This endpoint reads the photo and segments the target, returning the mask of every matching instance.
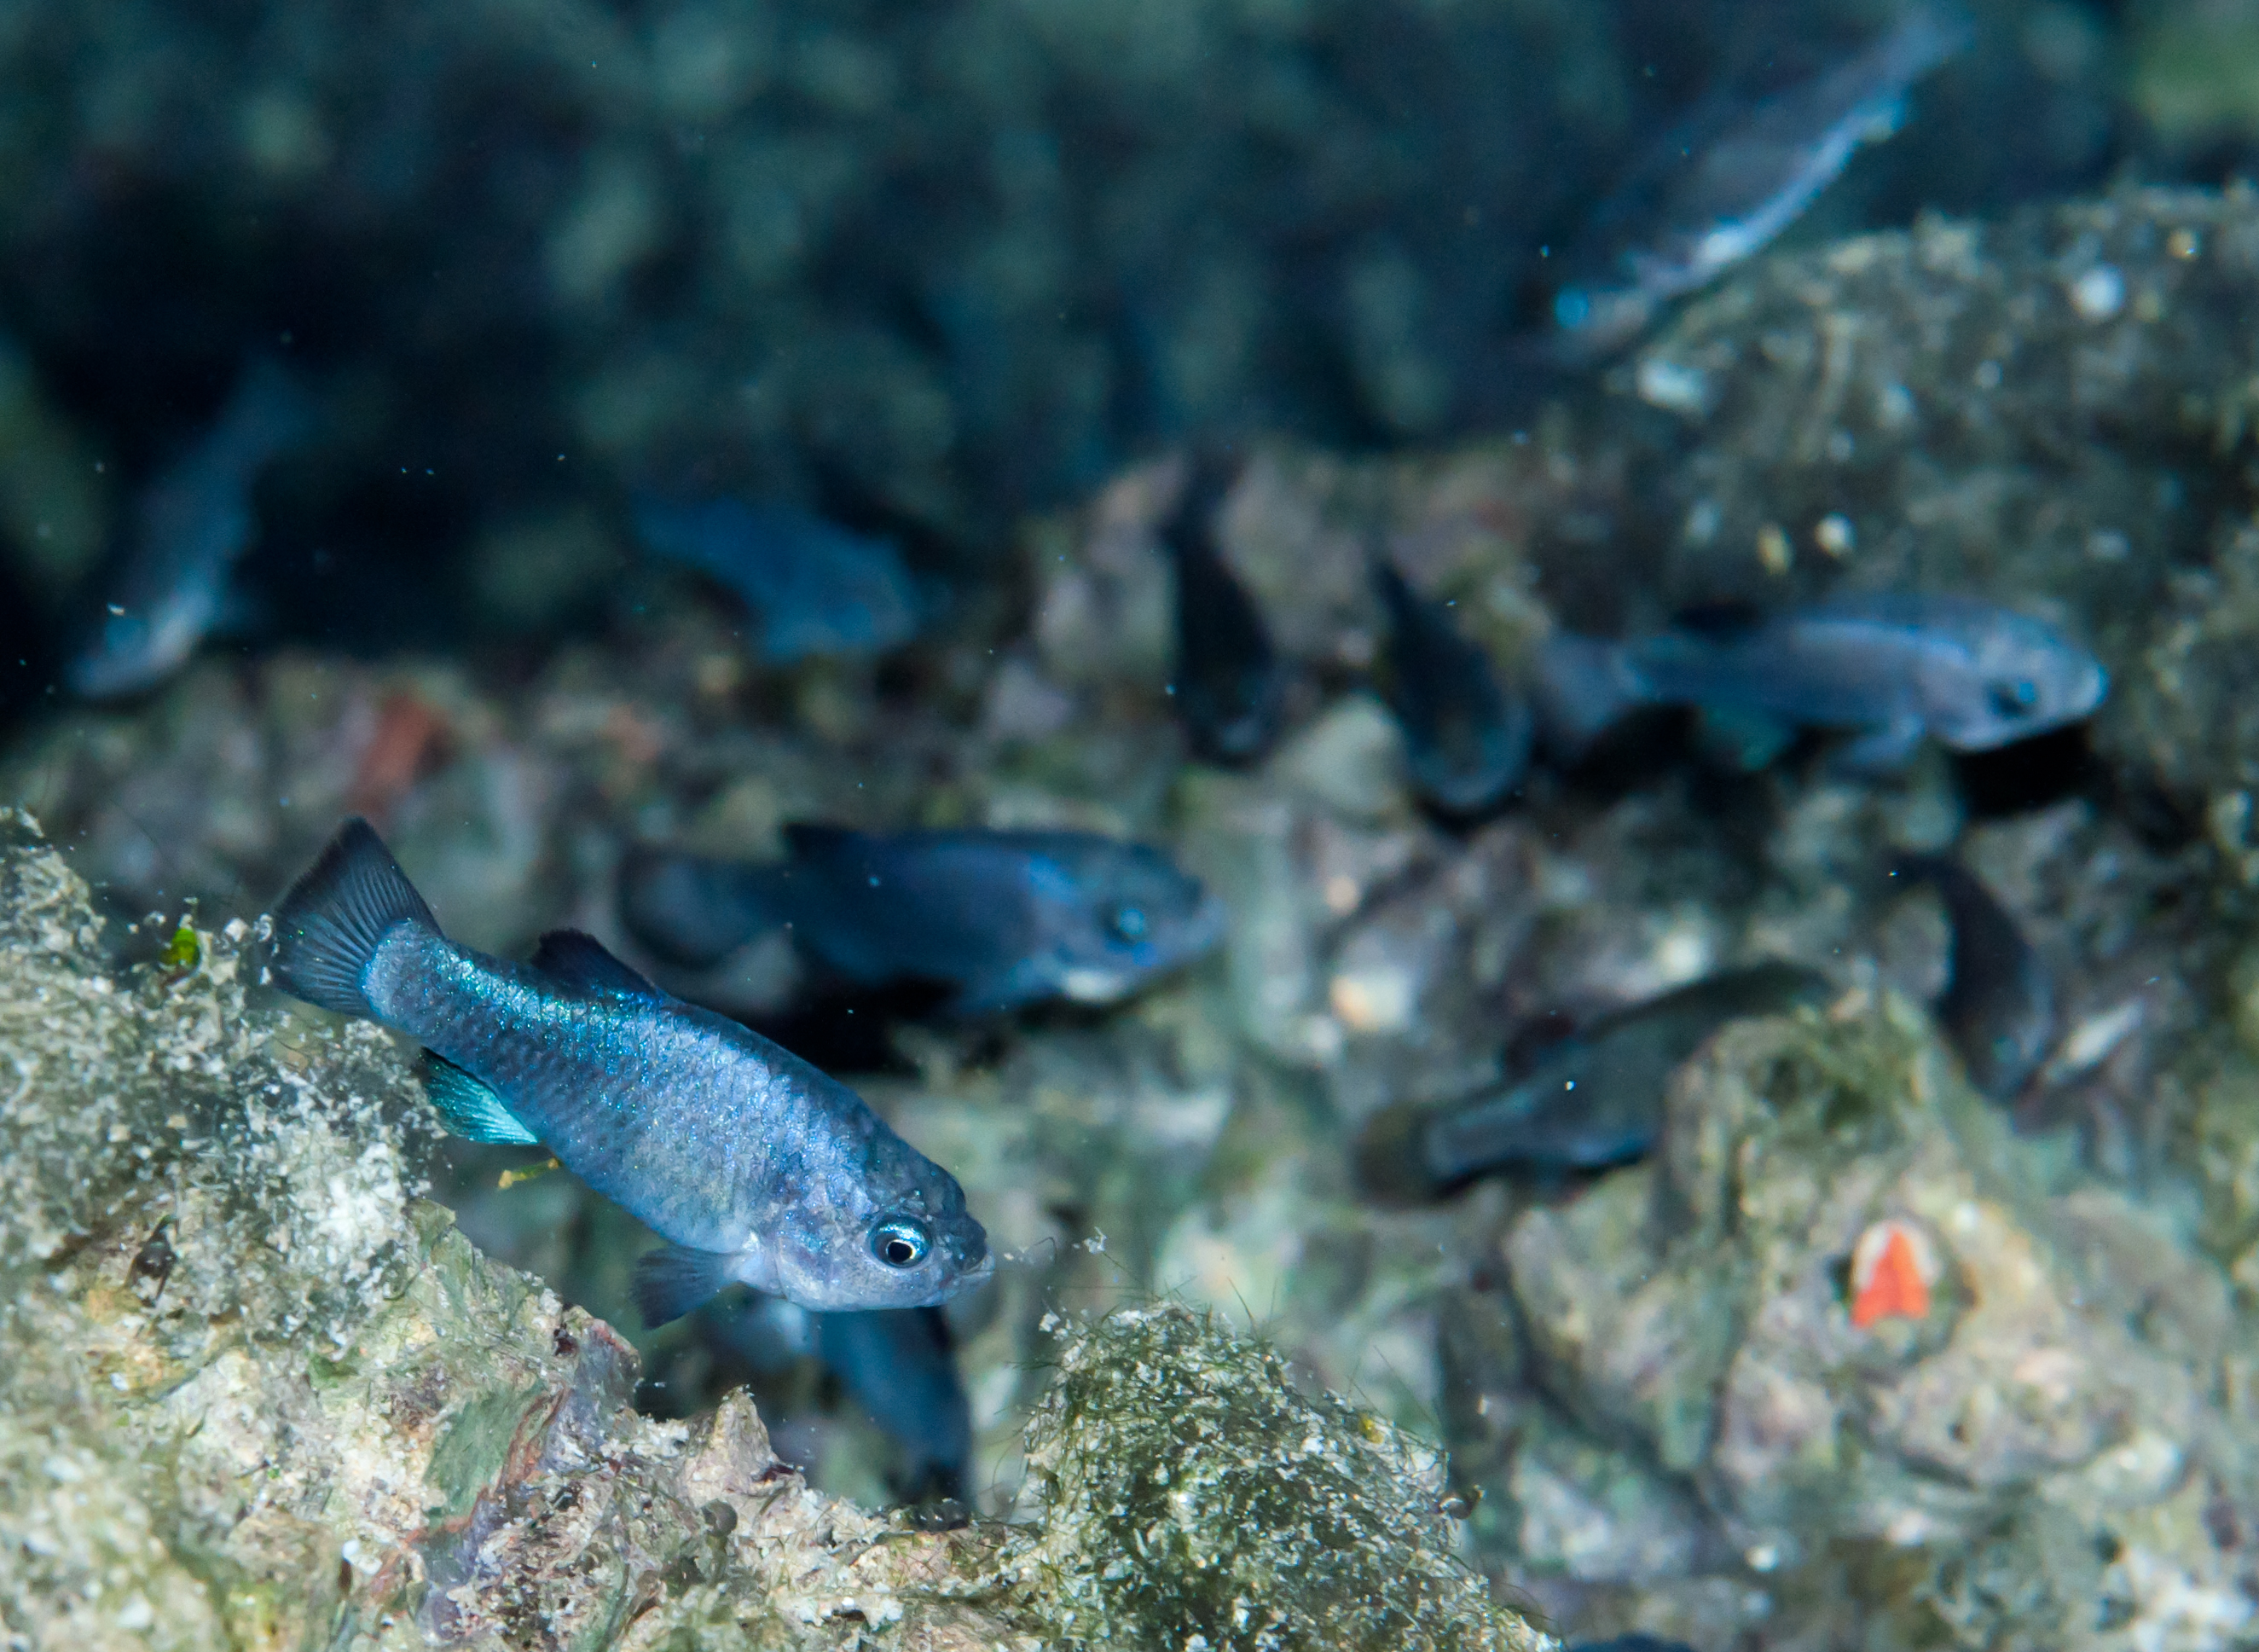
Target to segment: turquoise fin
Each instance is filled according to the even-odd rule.
[[[453,1133],[474,1142],[493,1144],[539,1145],[539,1139],[512,1114],[498,1093],[468,1072],[429,1050],[424,1078],[428,1098]]]

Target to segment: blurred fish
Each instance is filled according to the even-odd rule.
[[[1177,660],[1172,689],[1178,716],[1195,757],[1226,766],[1253,763],[1266,752],[1278,733],[1285,679],[1266,626],[1251,597],[1224,562],[1215,541],[1215,520],[1236,476],[1230,466],[1209,455],[1195,459],[1179,502],[1162,535],[1176,569]]]
[[[706,967],[764,930],[788,927],[799,946],[822,964],[862,987],[920,980],[956,987],[947,1010],[959,1016],[994,1013],[1056,997],[1087,1004],[1111,1003],[1212,948],[1222,935],[1222,905],[1154,848],[1091,834],[1065,831],[922,830],[877,836],[828,826],[793,825],[785,832],[791,858],[779,864],[741,864],[658,851],[631,853],[622,865],[620,904],[627,928],[657,956],[684,966]]]
[[[1719,97],[1651,152],[1610,196],[1569,258],[1571,267],[1593,271],[1589,282],[1565,286],[1556,294],[1553,315],[1566,341],[1586,351],[1613,349],[1643,329],[1657,306],[1706,284],[1776,238],[1841,174],[1860,146],[1890,138],[1900,126],[1913,85],[1968,45],[1973,32],[1960,11],[1918,5],[1886,34],[1841,65],[1749,106]]]
[[[1412,1202],[1436,1197],[1477,1176],[1513,1164],[1543,1170],[1598,1169],[1642,1157],[1650,1150],[1660,1126],[1664,1091],[1671,1073],[1722,1026],[1734,1019],[1777,1014],[1824,999],[1830,990],[1824,976],[1777,961],[1710,977],[1600,1018],[1588,1028],[1548,1048],[1521,1077],[1450,1103],[1401,1103],[1386,1108],[1368,1122],[1355,1148],[1358,1181],[1381,1197]]]
[[[960,1379],[952,1335],[944,1314],[936,1307],[829,1314],[808,1312],[775,1298],[757,1297],[745,1312],[709,1309],[699,1323],[759,1374],[775,1374],[802,1355],[813,1354],[839,1380],[851,1404],[899,1447],[901,1457],[889,1478],[896,1494],[909,1502],[964,1498],[973,1438],[969,1403]]]
[[[1443,606],[1414,593],[1393,564],[1376,560],[1372,579],[1391,621],[1384,692],[1405,734],[1412,777],[1422,798],[1448,815],[1477,816],[1503,801],[1526,777],[1533,738],[1533,719],[1528,705],[1502,688],[1485,651],[1459,630]]]
[[[2008,913],[1984,884],[1957,863],[1941,857],[1909,855],[1898,858],[1890,868],[1892,878],[1928,883],[1939,894],[1951,928],[1949,982],[1935,1007],[1938,1021],[1953,1041],[1974,1086],[1994,1100],[2010,1100],[2020,1092],[2054,1045],[2058,1024],[2053,975]]]
[[[816,1315],[816,1344],[818,1356],[840,1380],[852,1401],[900,1448],[903,1456],[891,1478],[897,1493],[909,1501],[965,1498],[973,1441],[969,1401],[960,1379],[954,1343],[945,1316],[936,1307],[914,1309]]]
[[[82,698],[107,701],[153,688],[186,663],[200,644],[224,623],[233,603],[232,579],[236,565],[256,540],[253,486],[276,457],[305,438],[314,420],[310,400],[288,368],[263,358],[248,364],[218,417],[205,433],[152,479],[138,498],[129,537],[106,579],[105,612],[65,668],[66,686]]]
[[[748,504],[729,497],[687,504],[645,498],[636,503],[633,515],[638,535],[650,553],[702,570],[735,591],[757,615],[761,628],[757,653],[769,664],[787,665],[805,658],[880,653],[909,640],[922,623],[919,600],[911,576],[891,542],[855,534],[798,509],[781,504]]]
[[[1550,747],[1572,761],[1615,722],[1642,706],[1694,706],[1703,709],[1712,745],[1727,745],[1738,766],[1754,770],[1773,759],[1802,728],[1857,731],[1835,760],[1848,771],[1874,773],[1902,766],[1926,735],[1958,751],[1989,750],[2078,721],[2094,712],[2107,693],[2107,674],[2092,654],[2043,622],[1988,603],[1933,595],[1874,595],[1844,598],[1717,634],[1683,629],[1616,644],[1558,633],[1540,651],[1540,714]]]
[[[1643,1633],[1630,1633],[1599,1641],[1570,1643],[1569,1652],[1693,1652],[1685,1643],[1664,1640]]]
[[[746,1028],[664,994],[584,934],[563,929],[544,936],[531,966],[453,946],[367,822],[353,818],[274,911],[270,971],[286,992],[338,1013],[367,1018],[421,1040],[431,1052],[426,1090],[452,1128],[474,1140],[544,1144],[571,1171],[670,1242],[638,1267],[637,1301],[652,1324],[676,1318],[734,1280],[820,1311],[933,1305],[988,1278],[994,1264],[955,1179],[904,1143],[850,1090]]]

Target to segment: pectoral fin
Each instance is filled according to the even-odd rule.
[[[538,1138],[512,1114],[498,1093],[467,1071],[428,1050],[424,1077],[427,1097],[453,1133],[475,1142],[495,1144],[538,1145]]]
[[[638,1259],[631,1292],[646,1328],[654,1328],[690,1313],[731,1282],[732,1254],[699,1250],[669,1243]]]

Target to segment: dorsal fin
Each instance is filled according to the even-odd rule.
[[[534,968],[566,986],[585,992],[656,999],[663,996],[652,984],[613,955],[595,937],[577,929],[563,929],[542,935],[531,962]]]

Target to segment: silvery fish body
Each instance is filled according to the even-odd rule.
[[[631,931],[657,956],[686,966],[710,965],[758,934],[787,926],[797,945],[823,965],[861,987],[914,980],[954,986],[949,1012],[966,1015],[999,1012],[1051,998],[1098,1005],[1119,1000],[1154,977],[1210,951],[1223,932],[1222,905],[1155,847],[1070,831],[920,830],[873,835],[832,827],[798,825],[786,829],[790,858],[779,864],[741,864],[654,851],[631,857],[622,866],[622,914]]]
[[[1528,703],[1503,688],[1485,651],[1455,625],[1442,605],[1414,592],[1393,566],[1377,561],[1372,577],[1390,623],[1384,693],[1405,735],[1409,771],[1421,796],[1450,816],[1474,816],[1493,808],[1518,788],[1527,773],[1533,741],[1533,721]]]
[[[1555,296],[1555,317],[1565,334],[1591,348],[1611,348],[1643,328],[1657,305],[1700,288],[1778,237],[1843,170],[1859,146],[1893,135],[1904,120],[1906,96],[1915,83],[1966,46],[1971,27],[1961,13],[1923,6],[1911,11],[1890,32],[1837,67],[1741,110],[1722,103],[1657,146],[1599,211],[1584,250],[1571,258],[1595,271],[1590,281],[1565,287]]]
[[[284,367],[269,360],[251,364],[211,429],[149,481],[139,498],[131,531],[105,594],[105,610],[65,670],[68,687],[81,697],[100,701],[132,694],[153,687],[182,666],[226,616],[232,570],[257,537],[251,490],[260,476],[280,453],[303,440],[313,419],[307,395]]]
[[[1562,633],[1550,639],[1540,656],[1541,713],[1551,746],[1572,758],[1620,718],[1641,706],[1696,706],[1742,737],[1743,766],[1761,766],[1797,728],[1853,731],[1859,736],[1839,757],[1847,768],[1873,772],[1901,765],[1926,735],[1958,751],[1989,750],[2079,721],[2099,708],[2107,693],[2107,674],[2092,655],[2051,626],[2020,613],[1976,601],[1936,595],[1880,595],[1849,597],[1719,634],[1678,630],[1614,644]]]
[[[633,516],[641,542],[652,554],[702,570],[730,588],[754,611],[761,627],[756,652],[766,662],[785,666],[806,658],[880,653],[910,640],[921,623],[921,605],[913,580],[892,542],[857,534],[787,504],[751,504],[727,497],[688,504],[648,498],[638,502]]]
[[[676,1316],[734,1279],[819,1311],[930,1306],[987,1277],[992,1267],[982,1228],[966,1214],[958,1183],[903,1141],[852,1091],[749,1029],[659,992],[584,934],[553,931],[528,966],[452,944],[366,822],[351,820],[274,912],[272,972],[285,990],[323,1007],[369,1018],[421,1040],[436,1056],[430,1093],[452,1125],[474,1139],[538,1142],[574,1173],[671,1242],[638,1276],[638,1301],[653,1322]]]

